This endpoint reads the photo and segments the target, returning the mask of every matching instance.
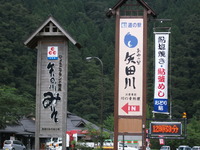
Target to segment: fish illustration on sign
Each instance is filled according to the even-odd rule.
[[[132,48],[136,47],[138,43],[138,39],[134,36],[129,33],[131,32],[129,32],[125,35],[124,40],[124,42],[127,47]]]

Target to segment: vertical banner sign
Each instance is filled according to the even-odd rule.
[[[64,49],[64,43],[53,43],[56,45],[51,45],[50,43],[44,42],[44,43],[42,47],[42,55],[41,53],[42,59],[41,85],[42,83],[41,90],[41,101],[40,126],[40,136],[44,136],[48,137],[53,135],[58,137],[62,137],[62,106],[64,101],[63,98],[63,91],[66,89],[63,89],[63,85],[62,85],[65,78],[63,77],[64,73],[63,73],[65,65],[65,59],[64,61],[65,56]]]
[[[171,32],[154,32],[155,36],[155,79],[154,98],[154,113],[168,113],[168,56],[169,38],[169,33]]]
[[[36,121],[35,144],[35,149],[41,149],[42,138],[40,142],[40,138],[55,137],[62,137],[62,149],[66,149],[66,140],[67,108],[67,89],[68,79],[67,81],[68,73],[68,42],[70,41],[79,48],[82,46],[74,40],[56,21],[51,15],[24,43],[26,45],[31,48],[37,47],[37,71],[36,94]]]
[[[129,116],[142,116],[143,96],[143,19],[141,18],[131,18],[123,19],[125,18],[121,19],[120,20],[119,42],[119,82],[118,109],[118,115]]]

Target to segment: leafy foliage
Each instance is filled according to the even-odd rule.
[[[31,112],[34,112],[34,103],[30,100],[32,99],[32,95],[25,93],[22,95],[21,96],[17,90],[17,89],[6,86],[0,86],[0,104],[1,102],[0,109],[1,110],[0,117],[0,128],[2,128],[9,124],[15,124],[19,123],[16,121],[25,115],[29,115],[33,113]]]
[[[190,121],[190,123],[188,125],[187,136],[188,134],[187,143],[189,145],[194,145],[199,144],[200,138],[200,127],[199,129],[200,120],[196,120],[198,119],[195,117],[193,117]]]
[[[104,124],[105,128],[109,130],[110,131],[114,131],[114,117],[112,113],[111,115],[110,115],[104,120]]]

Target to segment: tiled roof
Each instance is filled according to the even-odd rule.
[[[9,133],[21,134],[26,135],[30,135],[30,134],[34,135],[35,131],[35,120],[30,118],[22,118],[19,122],[18,124],[6,126],[6,128],[4,129],[0,129],[0,132]],[[93,128],[98,129],[99,129],[99,127],[84,119],[69,112],[67,114],[67,127],[66,131],[77,130],[82,130],[87,126],[85,125],[91,124]]]
[[[84,129],[86,125],[91,124],[93,128],[98,129],[100,128],[94,124],[93,124],[90,122],[80,117],[75,115],[68,112],[67,119],[67,131],[74,130],[80,130]]]

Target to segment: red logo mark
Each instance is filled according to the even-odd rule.
[[[51,47],[49,52],[47,53],[50,55],[56,55],[56,51],[55,51],[54,47]]]

